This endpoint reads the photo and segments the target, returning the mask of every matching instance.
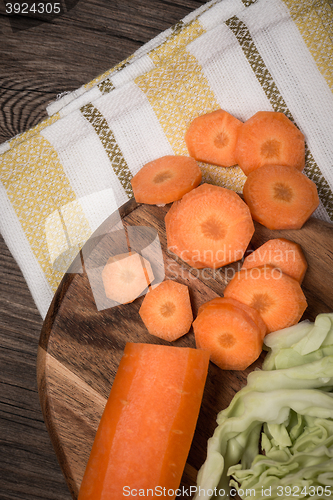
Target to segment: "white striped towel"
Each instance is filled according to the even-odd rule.
[[[333,15],[330,0],[217,0],[206,4],[144,46],[124,62],[93,81],[48,106],[49,118],[37,126],[0,146],[0,231],[24,275],[41,315],[44,317],[65,270],[54,265],[59,254],[64,255],[67,263],[103,220],[132,196],[130,179],[146,162],[167,154],[188,154],[184,140],[184,133],[193,117],[218,108],[225,109],[243,121],[259,110],[283,111],[304,133],[307,145],[305,173],[316,182],[321,202],[315,215],[325,220],[333,220],[333,67]],[[224,169],[201,163],[204,181],[241,191],[245,178],[239,167]]]

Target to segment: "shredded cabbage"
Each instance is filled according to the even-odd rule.
[[[271,500],[293,496],[312,499],[333,497],[333,375],[333,314],[320,314],[313,323],[308,321],[266,336],[265,343],[269,350],[262,369],[251,373],[248,377],[247,385],[236,394],[229,406],[218,414],[217,427],[212,437],[208,440],[207,459],[198,473],[196,498],[207,500],[211,498],[222,499],[233,498],[229,488],[235,488],[242,499],[251,498]]]

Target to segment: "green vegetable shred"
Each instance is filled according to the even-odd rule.
[[[241,499],[274,500],[289,497],[296,497],[302,499],[319,499],[333,497],[333,314],[319,314],[314,322],[304,321],[292,327],[265,336],[265,344],[268,351],[262,369],[248,375],[247,385],[236,394],[229,406],[218,414],[216,431],[208,441],[207,458],[198,474],[196,500],[235,498],[236,491]]]

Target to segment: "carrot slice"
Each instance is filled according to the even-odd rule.
[[[192,121],[185,135],[185,141],[190,155],[197,160],[225,167],[229,167],[234,165],[238,162],[235,157],[235,150],[238,132],[239,128],[242,126],[242,122],[224,110],[221,109],[199,116]]]
[[[137,253],[129,252],[110,257],[102,272],[102,279],[106,296],[110,299],[120,304],[124,304],[132,302],[143,292],[154,279],[153,271],[149,262]]]
[[[198,312],[198,317],[206,308],[215,309],[223,308],[227,303],[242,310],[248,315],[257,326],[260,331],[261,337],[264,338],[267,332],[267,327],[257,310],[243,303],[229,297],[217,297],[205,303],[200,306]]]
[[[249,269],[263,265],[268,264],[278,268],[284,273],[299,281],[301,284],[307,269],[307,263],[304,254],[300,245],[284,238],[275,238],[266,242],[245,258],[243,264],[242,268]]]
[[[254,226],[249,209],[240,197],[234,192],[222,187],[203,184],[184,196],[176,205],[171,208],[165,218],[168,249],[190,265],[196,268],[208,267],[216,268],[238,260],[242,258],[254,232]]]
[[[239,130],[235,154],[239,165],[246,175],[252,171],[266,164],[275,164],[291,166],[301,171],[304,167],[305,163],[305,143],[303,134],[283,113],[267,111],[259,111],[244,123]]]
[[[169,346],[134,343],[127,343],[105,408],[96,434],[77,500],[100,500],[104,499],[123,500],[125,496],[137,496],[139,491],[156,490],[158,497],[173,499],[170,490],[176,491],[179,486],[196,426],[209,364],[209,354],[201,350]]]
[[[263,341],[263,337],[258,327],[255,323],[245,311],[238,307],[225,303],[224,306],[206,307],[196,319],[193,323],[194,334],[197,347],[209,351],[211,361],[224,370],[244,370],[249,366],[259,357],[262,350]]]
[[[160,284],[146,295],[143,301],[139,311],[141,318],[150,334],[168,341],[173,341],[187,333],[190,330],[193,319],[193,317],[188,288],[187,286],[171,280],[166,280]]]
[[[201,171],[195,159],[185,156],[177,156],[167,155],[152,161],[144,165],[132,179],[131,183],[135,199],[138,203],[153,204],[166,204],[181,199],[183,195],[199,185],[202,177]]]
[[[175,229],[177,222],[178,211],[179,201],[174,202],[166,215],[165,220],[166,233],[167,237],[168,252],[173,254],[175,256],[183,256],[184,261],[186,257],[186,261],[188,265],[194,268],[201,268],[206,267],[204,263],[198,261],[197,259],[193,260],[189,257],[187,249],[179,242],[178,233]]]
[[[298,281],[285,274],[280,270],[269,265],[267,265],[249,269],[241,269],[228,284],[224,291],[224,296],[233,298],[255,309],[259,312],[267,327],[268,332],[274,331],[294,325],[299,321],[307,306],[306,299]]]
[[[294,168],[278,165],[266,165],[250,173],[245,182],[243,189],[244,198],[250,209],[253,218],[269,229],[300,229],[319,205],[319,199],[316,185],[306,175]]]

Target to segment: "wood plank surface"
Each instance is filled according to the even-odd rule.
[[[142,342],[170,345],[169,343],[150,335],[140,318],[139,311],[143,296],[130,303],[111,307],[106,301],[105,308],[101,308],[102,298],[106,299],[102,282],[97,286],[97,273],[101,272],[109,257],[124,252],[118,249],[123,236],[123,230],[110,233],[112,222],[110,217],[97,232],[104,236],[88,240],[87,250],[83,249],[84,273],[75,275],[67,274],[62,281],[43,326],[38,355],[38,384],[45,420],[62,469],[72,495],[76,499],[97,428],[126,342]],[[314,320],[318,313],[333,311],[332,265],[333,251],[333,225],[310,218],[301,230],[272,231],[255,222],[256,231],[251,243],[253,250],[272,238],[281,237],[300,243],[309,266],[302,285],[308,304],[302,319]],[[136,251],[130,237],[131,231],[149,227],[156,231],[163,254],[163,264],[166,279],[173,279],[188,286],[195,318],[200,305],[217,296],[221,296],[227,283],[241,266],[241,261],[216,270],[207,269],[199,270],[192,268],[167,251],[164,217],[170,206],[161,207],[137,204],[132,200],[123,207],[123,222],[129,237],[129,251]],[[245,385],[248,373],[260,367],[264,357],[264,353],[245,371],[223,371],[211,362],[209,369],[203,400],[194,438],[180,486],[186,488],[195,485],[196,474],[206,457],[207,440],[214,433],[217,413],[228,406],[235,393]],[[193,328],[187,334],[176,340],[173,345],[183,347],[195,347]],[[147,255],[153,268],[155,258]]]
[[[77,1],[63,0],[61,4],[67,12],[46,22],[41,22],[37,19],[10,18],[5,15],[5,2],[0,2],[0,139],[1,143],[37,124],[46,117],[45,106],[60,93],[74,90],[123,60],[146,42],[175,23],[205,2],[200,0],[85,0]],[[69,500],[71,496],[59,466],[44,423],[37,392],[36,367],[37,348],[42,321],[22,275],[4,241],[0,236],[0,445],[0,500]]]

